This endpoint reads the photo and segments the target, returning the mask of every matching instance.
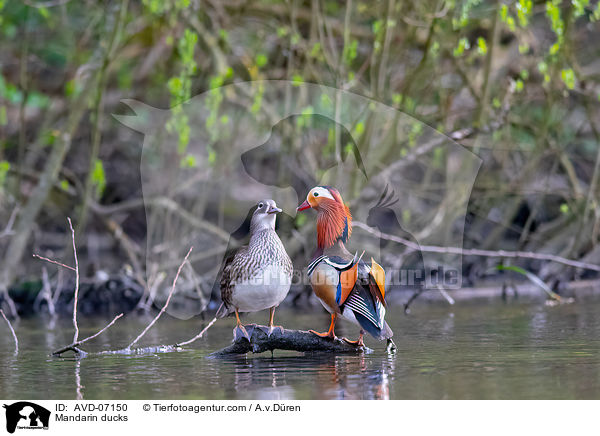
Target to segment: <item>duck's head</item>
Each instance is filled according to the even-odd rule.
[[[345,205],[339,191],[332,187],[326,186],[317,186],[310,190],[305,201],[296,210],[301,211],[311,208],[318,212],[317,227],[318,247],[325,248],[332,246],[339,240],[345,244],[349,238],[352,230],[352,218],[348,206]]]
[[[256,209],[253,214],[251,221],[251,231],[267,228],[273,229],[275,228],[276,214],[283,211],[279,208],[278,208],[275,201],[271,199],[264,199],[259,202]]]

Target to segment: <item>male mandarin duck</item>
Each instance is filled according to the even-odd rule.
[[[267,199],[259,202],[252,216],[250,227],[250,240],[248,245],[240,247],[225,262],[221,282],[221,298],[223,302],[217,313],[217,318],[222,318],[234,312],[237,320],[237,325],[233,335],[237,338],[240,333],[250,341],[248,333],[240,321],[239,312],[255,312],[270,308],[268,336],[274,328],[274,315],[275,309],[284,299],[287,295],[290,287],[293,270],[292,262],[275,230],[276,214],[282,211],[273,200]]]
[[[341,317],[359,325],[361,329],[358,340],[353,341],[343,338],[346,342],[362,347],[365,330],[378,340],[388,339],[388,349],[395,348],[391,339],[393,332],[385,321],[385,271],[372,257],[370,266],[356,255],[352,255],[345,247],[352,233],[352,219],[348,206],[344,204],[341,195],[336,189],[326,186],[319,186],[310,190],[305,201],[296,210],[301,211],[311,208],[317,210],[317,230],[318,256],[308,265],[308,274],[313,291],[327,311],[331,313],[331,323],[328,331],[324,333],[312,332],[322,337],[335,338],[334,329],[337,317]]]

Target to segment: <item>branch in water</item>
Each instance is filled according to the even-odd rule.
[[[15,354],[18,353],[18,339],[14,330],[10,322],[2,309],[0,309],[0,313],[8,325],[14,339],[15,345]]]
[[[59,355],[65,352],[70,350],[80,354],[83,352],[78,347],[82,344],[92,339],[93,339],[101,334],[113,325],[117,320],[123,316],[123,312],[114,318],[111,322],[95,334],[66,346],[60,349],[53,352],[52,355]]]
[[[186,262],[187,262],[188,258],[192,251],[193,247],[190,248],[181,264],[178,269],[175,277],[173,281],[172,286],[164,306],[156,316],[140,334],[129,345],[126,349],[131,349],[146,333],[157,321],[162,315],[166,310],[170,302],[172,296],[175,290],[176,284],[182,269]]]
[[[365,346],[358,347],[347,343],[339,338],[333,340],[320,337],[307,331],[282,329],[275,328],[269,337],[267,334],[268,327],[253,324],[244,326],[250,337],[250,343],[246,338],[242,336],[235,340],[232,345],[215,352],[210,355],[210,357],[224,357],[251,352],[256,353],[261,353],[267,351],[272,351],[277,349],[304,352],[360,353],[370,353],[372,350]]]

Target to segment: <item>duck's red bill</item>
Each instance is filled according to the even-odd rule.
[[[311,206],[306,199],[301,205],[297,207],[297,211],[301,211],[305,210],[312,207]]]

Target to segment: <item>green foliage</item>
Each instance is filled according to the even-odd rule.
[[[106,185],[106,180],[104,168],[102,161],[99,159],[95,159],[91,176],[91,180],[93,185],[96,189],[96,197],[99,198],[101,197],[105,189]]]
[[[360,121],[355,124],[353,129],[352,132],[352,136],[357,139],[359,139],[362,135],[364,133],[365,127],[364,122]]]
[[[522,268],[517,266],[509,265],[498,265],[495,269],[502,271],[510,271],[515,272],[524,276],[532,282],[542,288],[548,295],[550,297],[554,299],[559,300],[560,296],[553,292],[547,284],[543,280],[533,273]]]
[[[557,41],[551,47],[549,52],[552,55],[556,54],[559,50],[563,42],[564,36],[564,29],[565,25],[560,13],[560,8],[561,0],[548,0],[546,3],[546,14],[549,19],[551,23],[551,27],[557,38]]]
[[[465,37],[463,37],[459,39],[458,44],[455,48],[453,52],[454,57],[458,57],[464,54],[465,50],[471,49],[470,48],[470,44],[469,40]]]
[[[579,17],[585,14],[585,9],[589,4],[589,0],[572,0],[572,3],[574,7],[574,13],[575,17]]]
[[[576,80],[575,79],[575,75],[574,71],[570,68],[565,69],[561,70],[561,78],[566,87],[570,90],[574,89]]]
[[[321,106],[324,110],[328,110],[332,108],[333,107],[333,103],[331,99],[328,94],[323,93],[320,100]]]
[[[514,17],[510,14],[508,6],[506,4],[502,4],[500,10],[500,20],[508,26],[510,31],[513,32],[516,30],[516,26],[515,22]]]
[[[76,98],[82,91],[83,90],[80,82],[75,79],[74,79],[67,81],[65,84],[64,93],[65,91],[65,96],[72,99]]]
[[[354,39],[348,45],[344,47],[343,56],[344,61],[347,65],[351,65],[352,62],[357,56],[358,40]]]
[[[544,77],[544,81],[545,83],[549,83],[550,82],[550,78],[548,65],[546,62],[542,61],[538,64],[538,69],[540,72]]]
[[[263,67],[267,64],[268,60],[268,56],[262,53],[260,53],[256,55],[255,59],[255,63],[259,68]]]
[[[168,79],[167,86],[171,96],[171,104],[173,107],[171,113],[171,118],[167,121],[166,128],[169,133],[177,134],[178,138],[178,152],[183,154],[187,148],[190,138],[190,130],[188,117],[184,112],[181,104],[191,97],[191,92],[192,76],[197,72],[197,65],[194,58],[195,48],[198,41],[198,35],[189,29],[185,29],[183,34],[177,43],[177,50],[181,63],[181,70],[179,75]]]
[[[252,105],[250,109],[252,114],[257,114],[260,110],[262,106],[262,101],[264,93],[264,83],[260,81],[258,87],[257,91],[254,96]]]
[[[315,42],[317,43],[314,43],[309,53],[310,57],[315,59],[322,60],[323,56],[321,44],[320,42]]]
[[[461,3],[461,7],[457,18],[453,18],[452,22],[454,29],[458,29],[463,28],[467,25],[469,21],[469,17],[471,10],[482,2],[482,0],[465,0]]]
[[[486,40],[482,37],[478,37],[477,42],[478,50],[478,54],[483,56],[484,55],[486,54],[488,50]]]
[[[530,48],[528,44],[526,43],[522,43],[524,44],[519,44],[519,48],[518,46],[519,52],[521,54],[526,54],[529,50]]]
[[[292,77],[292,85],[297,86],[298,86],[304,82],[304,81],[301,75],[299,74],[294,74]]]
[[[11,166],[9,162],[4,160],[0,161],[0,189],[2,189],[5,183],[8,172],[10,170]]]
[[[307,106],[302,110],[301,115],[302,116],[297,117],[296,122],[297,126],[301,128],[304,127],[310,127],[312,124],[312,116],[314,113],[314,108],[311,106]]]
[[[183,168],[196,168],[198,164],[195,156],[190,154],[186,154],[181,160],[180,163],[180,167]]]
[[[533,0],[518,0],[516,4],[517,15],[520,26],[524,28],[528,25],[530,14],[531,16],[533,5]]]
[[[524,83],[521,79],[517,79],[515,82],[515,90],[517,93],[521,92],[524,88]]]
[[[416,144],[417,139],[418,139],[423,131],[423,125],[424,124],[419,121],[412,123],[412,125],[410,129],[408,137],[409,145],[410,148],[413,148]]]
[[[600,20],[600,3],[599,1],[596,5],[596,7],[590,17],[590,19],[592,22]]]

